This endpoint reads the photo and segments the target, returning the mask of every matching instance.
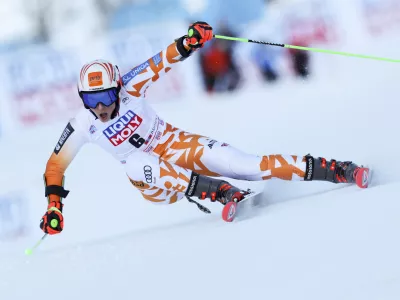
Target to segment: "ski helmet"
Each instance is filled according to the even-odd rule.
[[[78,84],[78,91],[86,109],[95,108],[100,103],[106,106],[109,106],[116,102],[119,107],[119,94],[122,84],[121,76],[118,67],[110,62],[102,59],[98,59],[85,64],[81,69]]]

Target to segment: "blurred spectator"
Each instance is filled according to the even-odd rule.
[[[290,5],[285,16],[285,23],[287,27],[287,43],[294,45],[306,47],[315,47],[315,45],[326,45],[337,41],[337,36],[334,13],[333,2],[327,2],[323,0],[311,0],[313,1],[301,2]],[[311,57],[310,52],[301,50],[288,49],[292,69],[295,75],[302,78],[307,78],[310,74],[310,63]]]
[[[291,67],[293,71],[295,76],[299,77],[304,78],[308,77],[310,74],[310,55],[308,51],[305,51],[293,49],[289,49],[289,55],[291,59]],[[304,42],[303,40],[293,40],[292,44],[294,45],[306,47],[307,46]]]
[[[251,58],[255,65],[259,70],[264,80],[270,82],[274,82],[279,79],[278,69],[277,66],[277,61],[279,57],[281,49],[275,47],[255,44],[251,51]]]
[[[236,90],[240,82],[241,74],[239,69],[236,64],[233,52],[236,44],[235,42],[219,39],[215,39],[210,45],[210,46],[200,51],[200,64],[206,89],[208,92],[219,91],[232,91]],[[220,35],[233,36],[237,36],[228,27],[227,23],[220,22],[216,32]]]
[[[278,81],[282,76],[281,71],[282,73],[282,60],[285,59],[284,54],[284,50],[280,47],[271,46],[259,44],[247,44],[242,47],[247,49],[244,56],[248,57],[253,65],[264,81],[272,83]],[[262,19],[259,20],[250,24],[246,30],[246,34],[250,39],[269,42],[280,42],[284,40],[285,33],[282,24],[282,11],[274,6],[268,6],[268,8],[265,12]]]

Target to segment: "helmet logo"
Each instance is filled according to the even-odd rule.
[[[95,87],[103,85],[103,83],[102,72],[92,72],[88,74],[88,82],[90,87]]]

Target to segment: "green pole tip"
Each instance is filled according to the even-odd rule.
[[[32,253],[32,249],[26,249],[25,252],[26,255],[31,255]]]

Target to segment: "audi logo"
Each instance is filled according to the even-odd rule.
[[[147,165],[145,165],[143,169],[144,171],[145,179],[147,183],[152,183],[152,170],[151,166]]]

